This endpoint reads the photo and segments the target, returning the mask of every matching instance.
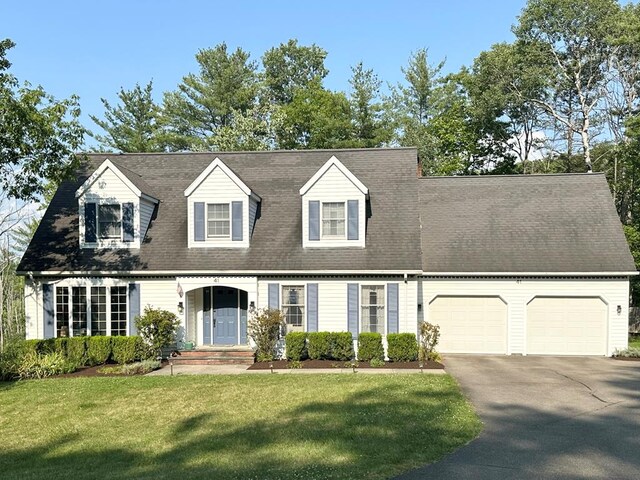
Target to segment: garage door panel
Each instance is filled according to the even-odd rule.
[[[457,297],[441,296],[432,301],[429,307],[429,322],[440,326],[440,341],[437,348],[441,353],[506,353],[507,347],[507,306],[499,297]]]
[[[535,297],[527,307],[527,354],[575,355],[605,355],[606,351],[607,321],[607,306],[600,298],[582,297]]]

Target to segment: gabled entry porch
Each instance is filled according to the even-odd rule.
[[[184,325],[185,329],[184,336],[185,341],[193,343],[198,349],[213,346],[238,345],[248,345],[247,326],[249,308],[256,304],[257,288],[257,277],[203,277],[193,278],[185,277],[178,279],[179,290],[184,288]]]

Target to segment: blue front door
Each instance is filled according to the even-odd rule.
[[[238,290],[234,288],[222,287],[214,287],[213,291],[214,337],[213,344],[238,344]]]

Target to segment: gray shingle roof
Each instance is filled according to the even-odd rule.
[[[419,184],[422,231],[422,269],[428,273],[506,272],[630,272],[636,269],[624,237],[605,176],[601,174],[572,174],[565,175],[478,176],[472,177],[432,177],[420,179]]]
[[[19,267],[19,271],[80,271],[84,272],[113,271],[169,271],[178,273],[187,271],[236,272],[263,271],[295,272],[316,271],[338,272],[351,271],[420,271],[420,231],[416,201],[418,184],[415,177],[416,149],[373,149],[364,150],[189,153],[185,154],[89,154],[87,163],[79,173],[76,180],[63,183],[54,197]],[[140,250],[79,249],[78,210],[74,192],[105,159],[109,159],[126,173],[129,179],[135,178],[140,189],[161,199],[156,215]],[[261,211],[248,249],[187,248],[187,200],[182,193],[217,156],[262,198]],[[370,189],[370,213],[366,228],[366,248],[302,249],[302,216],[299,190],[333,154]]]

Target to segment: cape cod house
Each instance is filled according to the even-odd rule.
[[[75,180],[61,184],[18,268],[26,278],[27,337],[44,338],[62,335],[120,335],[136,333],[133,320],[146,305],[174,311],[182,321],[181,337],[199,346],[247,344],[247,317],[253,307],[282,308],[289,330],[362,332],[416,332],[421,319],[441,326],[440,352],[508,354],[608,355],[627,344],[629,276],[636,273],[604,175],[598,174],[417,178],[417,152],[413,148],[344,150],[151,154],[89,154]]]

